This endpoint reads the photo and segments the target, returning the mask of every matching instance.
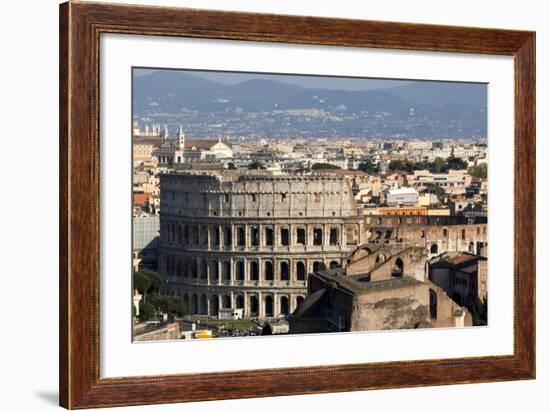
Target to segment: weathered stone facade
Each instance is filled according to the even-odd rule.
[[[363,242],[363,218],[358,215],[352,191],[347,180],[343,177],[327,176],[280,176],[226,172],[221,173],[198,174],[182,172],[161,175],[160,253],[160,273],[167,282],[166,293],[181,296],[188,305],[191,313],[210,315],[216,315],[219,308],[243,308],[245,317],[267,318],[291,314],[305,297],[308,273],[328,267],[339,267],[350,252]]]
[[[377,216],[365,216],[365,235],[369,244],[385,245],[398,244],[406,244],[410,246],[418,246],[425,247],[431,258],[446,252],[466,252],[483,256],[487,256],[487,217],[468,218],[461,216],[419,216],[379,215]]]

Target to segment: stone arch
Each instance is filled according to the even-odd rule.
[[[434,243],[434,244],[431,245],[430,249],[430,253],[433,254],[437,254],[438,252],[438,245]]]
[[[198,298],[196,294],[193,294],[191,298],[191,302],[190,313],[193,314],[197,314],[198,312]]]
[[[274,279],[273,265],[272,261],[268,260],[264,262],[264,279],[267,281],[273,281]]]
[[[225,261],[223,262],[222,279],[225,281],[230,281],[231,279],[231,264],[229,261]]]
[[[249,314],[252,318],[253,317],[259,316],[259,304],[258,297],[254,295],[251,295],[249,299]]]
[[[306,277],[306,267],[304,262],[300,261],[299,260],[296,264],[296,279],[299,281],[305,281]]]
[[[231,299],[229,295],[223,295],[222,300],[222,307],[225,308],[231,308]]]
[[[259,266],[257,261],[251,261],[250,264],[249,268],[250,270],[249,274],[251,282],[252,281],[258,281],[259,279]]]
[[[316,261],[314,262],[313,263],[313,271],[316,272],[325,270],[326,268],[325,263],[324,265],[323,261]]]
[[[474,253],[475,251],[475,246],[473,242],[470,242],[468,248],[468,252],[470,253]]]
[[[243,295],[240,295],[240,294],[236,296],[235,303],[236,308],[240,309],[244,309],[244,299]]]
[[[210,262],[212,263],[211,264],[210,272],[211,280],[214,280],[212,281],[217,282],[219,278],[219,265],[218,261],[214,260]]]
[[[199,311],[200,314],[204,314],[204,315],[208,314],[207,297],[204,293],[200,298]]]
[[[339,267],[340,267],[340,263],[338,261],[334,260],[329,263],[329,268],[331,269],[335,269]]]
[[[394,266],[392,268],[392,276],[395,277],[402,277],[404,273],[404,263],[402,259],[400,258],[396,258],[394,262]]]
[[[235,280],[238,281],[244,281],[245,275],[245,269],[244,262],[240,260],[236,262],[235,275]]]
[[[266,317],[273,317],[274,315],[274,304],[272,295],[268,295],[264,297],[264,312]]]
[[[216,316],[218,316],[219,310],[219,299],[218,295],[212,295],[210,298],[210,309],[211,315]]]
[[[280,297],[280,314],[285,316],[289,315],[290,308],[289,305],[289,301],[288,297],[284,296]]]
[[[202,260],[200,264],[200,277],[201,279],[205,279],[208,278],[208,263],[206,260]]]
[[[290,267],[288,262],[286,261],[281,261],[280,264],[280,280],[283,281],[289,281],[290,279]]]
[[[305,299],[303,296],[297,296],[296,299],[296,306],[297,308],[302,304]]]

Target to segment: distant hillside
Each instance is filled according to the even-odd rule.
[[[271,80],[255,79],[232,85],[226,85],[205,79],[183,71],[158,71],[134,79],[134,117],[139,118],[157,118],[159,122],[180,120],[189,124],[189,114],[181,114],[192,111],[195,129],[209,130],[209,124],[226,125],[236,117],[247,119],[246,113],[262,113],[264,124],[256,117],[257,124],[248,123],[242,134],[268,133],[275,136],[281,133],[291,134],[293,126],[298,134],[355,135],[363,133],[411,135],[423,134],[428,136],[444,133],[450,134],[481,135],[486,132],[486,104],[485,87],[475,84],[424,82],[385,89],[358,91],[307,88]],[[302,121],[298,121],[295,110],[318,110],[314,113],[305,113]],[[385,126],[373,118],[380,112],[386,120]],[[280,113],[285,112],[293,117],[285,120],[280,118]],[[308,116],[314,118],[325,117],[322,122],[307,120]],[[430,124],[436,124],[436,128],[430,128]]]

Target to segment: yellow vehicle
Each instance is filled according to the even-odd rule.
[[[197,339],[208,339],[213,338],[212,331],[208,330],[200,330],[195,332],[194,337]]]

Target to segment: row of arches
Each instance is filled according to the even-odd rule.
[[[232,308],[243,309],[246,317],[273,317],[281,315],[285,316],[290,315],[306,298],[302,295],[295,296],[266,294],[262,295],[254,294],[250,295],[236,294],[233,299],[229,294],[217,294],[183,293],[181,296],[184,303],[188,309],[189,314],[196,315],[200,315],[217,316],[220,308]],[[179,295],[178,293],[172,292],[171,294]]]
[[[214,283],[240,281],[306,281],[308,272],[307,261],[300,260],[296,261],[284,260],[275,261],[271,260],[250,260],[222,261],[193,258],[186,258],[171,256],[164,256],[161,272],[168,276],[178,276],[183,278],[209,280]],[[324,261],[314,261],[309,265],[314,272],[326,269]],[[328,265],[333,269],[340,266],[340,261],[332,260]]]
[[[208,247],[234,247],[287,246],[339,246],[342,242],[342,225],[299,224],[279,226],[257,224],[247,225],[208,225],[186,224],[173,221],[161,221],[160,230],[161,239],[166,242],[185,246]],[[353,244],[358,231],[348,227],[346,231],[346,244]]]

